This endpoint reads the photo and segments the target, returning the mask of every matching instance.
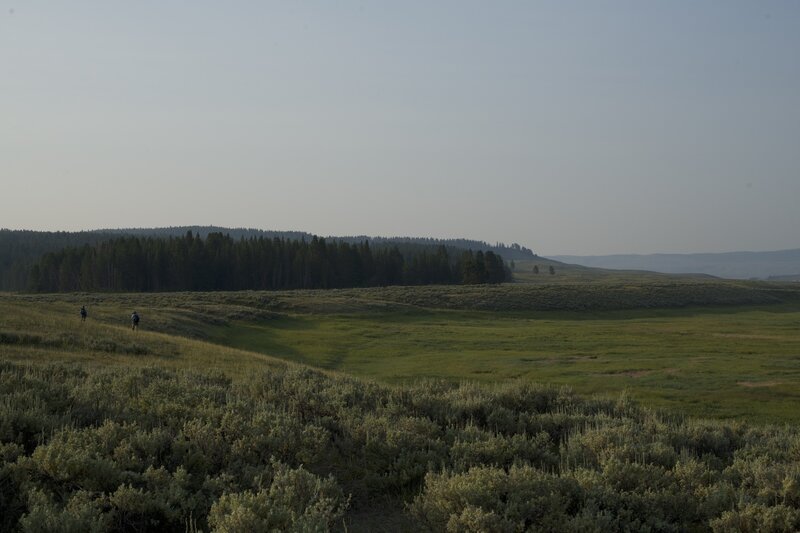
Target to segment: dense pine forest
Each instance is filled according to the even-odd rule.
[[[454,250],[470,250],[486,252],[491,251],[507,260],[534,259],[536,256],[532,250],[517,243],[509,245],[499,242],[493,245],[486,242],[472,239],[456,238],[445,239],[425,237],[401,236],[386,237],[380,236],[359,235],[355,236],[327,236],[325,240],[333,240],[355,244],[366,242],[373,246],[416,244],[443,246],[447,247],[449,254]],[[279,231],[248,228],[230,228],[215,226],[175,226],[177,227],[111,229],[97,230],[97,234],[132,235],[143,237],[176,237],[183,236],[189,231],[204,238],[213,233],[220,233],[229,235],[235,239],[257,237],[262,237],[271,239],[278,238],[293,240],[311,240],[315,235],[307,232],[297,231]]]
[[[27,287],[30,268],[43,254],[72,246],[94,245],[115,237],[113,233],[97,232],[49,232],[0,229],[0,290],[23,290]]]
[[[29,290],[31,286],[30,274],[33,266],[41,261],[43,254],[59,252],[66,248],[97,247],[101,242],[133,236],[144,240],[150,238],[157,239],[182,238],[191,231],[195,238],[207,239],[209,235],[220,233],[237,240],[260,239],[310,242],[316,237],[309,233],[297,231],[273,231],[243,228],[225,228],[214,226],[182,226],[180,227],[111,229],[75,232],[50,232],[0,229],[0,290],[7,291]],[[440,246],[444,246],[450,261],[450,268],[460,261],[461,256],[465,250],[487,253],[491,252],[506,261],[536,258],[531,250],[518,244],[506,245],[502,243],[491,245],[482,241],[463,239],[442,239],[407,237],[391,237],[350,236],[346,237],[326,237],[327,242],[334,241],[360,248],[366,243],[374,252],[396,246],[408,263],[421,251],[436,255]],[[462,283],[458,276],[452,273],[454,278],[447,281],[435,281],[443,283]],[[370,285],[393,284],[369,279],[364,283]],[[324,285],[312,285],[319,288]]]
[[[204,238],[189,231],[184,236],[167,238],[122,236],[92,245],[74,246],[45,254],[30,269],[26,289],[39,292],[76,291],[149,291],[315,289],[399,285],[502,283],[510,279],[510,273],[500,256],[490,251],[461,251],[458,255],[448,251],[448,247],[419,244],[388,245],[371,247],[367,241],[356,244],[314,237],[310,241],[257,237],[235,239],[220,233],[210,233]]]

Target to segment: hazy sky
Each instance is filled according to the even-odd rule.
[[[461,237],[521,243],[542,254],[759,250],[800,248],[800,2],[735,1],[369,2],[0,1],[0,228],[58,230],[206,224],[306,231],[324,235],[362,234]]]

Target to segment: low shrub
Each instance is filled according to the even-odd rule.
[[[800,528],[800,433],[797,428],[703,422],[652,412],[626,399],[583,398],[566,389],[520,383],[486,386],[429,381],[402,387],[389,387],[288,366],[275,368],[236,383],[220,373],[196,373],[153,368],[110,368],[77,364],[34,366],[0,362],[0,530],[45,531],[283,530],[320,531],[342,527],[366,514],[382,512],[386,502],[407,506],[410,528],[437,531],[688,531],[791,531]]]

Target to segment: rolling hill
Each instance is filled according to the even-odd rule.
[[[277,292],[0,295],[0,531],[796,531],[800,528],[799,433],[795,423],[769,424],[753,410],[772,406],[772,422],[796,420],[797,286],[716,280],[706,283],[554,285],[550,287],[518,284],[490,287],[426,287]],[[686,407],[645,395],[650,405],[675,408],[666,412],[636,402],[648,388],[661,391]],[[124,319],[133,306],[143,314],[142,330],[132,331]],[[737,420],[697,419],[680,413],[693,407],[706,415]],[[88,322],[79,322],[76,309],[85,302],[90,310]],[[707,410],[725,403],[729,416]],[[587,379],[602,386],[592,392]]]
[[[587,256],[567,255],[554,255],[550,258],[563,262],[597,268],[633,270],[642,270],[665,273],[691,273],[706,274],[724,278],[739,279],[764,279],[780,277],[784,279],[800,278],[800,249],[776,251],[680,254],[656,254],[642,255],[630,254]]]

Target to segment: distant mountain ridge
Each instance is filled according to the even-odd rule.
[[[690,254],[651,254],[647,255],[625,254],[594,256],[556,255],[549,257],[558,261],[590,267],[610,269],[643,270],[672,274],[685,273],[702,273],[724,278],[739,279],[782,279],[787,280],[800,278],[800,249],[790,249],[777,251],[755,252],[696,253]]]
[[[183,236],[190,230],[194,235],[198,235],[204,239],[211,233],[221,233],[230,236],[235,239],[255,237],[276,238],[295,240],[310,240],[314,235],[308,232],[298,231],[265,230],[250,228],[232,228],[216,226],[204,226],[195,225],[191,226],[184,226],[145,228],[100,229],[90,231],[89,233],[109,234],[114,236],[125,235],[161,237],[174,237]]]

